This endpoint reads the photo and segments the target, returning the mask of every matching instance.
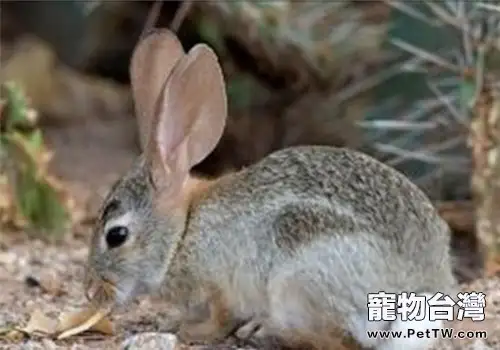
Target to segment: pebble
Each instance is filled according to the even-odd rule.
[[[145,333],[140,333],[132,336],[126,339],[122,344],[122,349],[125,350],[153,349],[172,350],[184,350],[181,346],[177,337],[173,334],[167,333],[163,333],[147,332]]]
[[[15,253],[11,252],[0,252],[0,265],[11,265],[15,263],[17,259],[17,255]]]
[[[31,340],[22,345],[21,349],[24,350],[54,350],[58,348],[55,343],[51,340],[47,339],[43,339],[40,341],[31,341]]]
[[[230,345],[223,344],[217,345],[190,345],[181,344],[175,334],[165,333],[145,332],[134,335],[126,339],[122,344],[121,350],[143,350],[150,349],[173,350],[254,350],[246,347],[245,349]]]

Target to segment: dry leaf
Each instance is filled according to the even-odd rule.
[[[106,317],[110,312],[103,309],[97,309],[90,307],[83,310],[63,313],[56,319],[50,318],[37,309],[32,313],[26,327],[14,327],[11,329],[3,329],[0,333],[0,339],[12,342],[18,342],[23,340],[25,335],[31,335],[36,334],[49,336],[53,336],[57,335],[57,339],[64,339],[84,332],[88,330],[96,331],[101,333],[110,335],[114,333],[113,325],[110,320]]]
[[[58,322],[44,315],[41,311],[37,309],[31,315],[27,325],[24,327],[20,327],[12,329],[3,334],[1,338],[7,341],[12,342],[19,342],[23,340],[26,335],[41,334],[45,335],[49,335],[53,334],[56,328],[57,323]]]
[[[4,341],[11,342],[19,342],[23,340],[25,336],[25,333],[17,329],[11,329],[3,333],[3,329],[0,335],[0,339]]]
[[[59,317],[59,322],[56,328],[56,333],[59,333],[57,339],[62,339],[70,337],[77,334],[82,333],[88,330],[92,330],[106,334],[113,334],[114,332],[113,326],[110,320],[106,316],[109,312],[102,309],[95,310],[97,309],[90,307],[80,311],[65,313]]]
[[[3,336],[11,332],[14,329],[11,327],[1,327],[0,330],[0,336]]]
[[[18,328],[18,330],[29,335],[36,333],[40,333],[49,335],[54,333],[57,323],[56,321],[48,317],[39,310],[37,308],[31,315],[29,321],[25,327]]]

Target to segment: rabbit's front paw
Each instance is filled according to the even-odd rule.
[[[277,337],[271,335],[266,329],[264,324],[264,320],[260,318],[253,318],[245,324],[238,329],[235,333],[236,338],[239,340],[242,346],[251,346],[258,349],[281,349],[281,343]]]
[[[274,350],[278,349],[282,350],[289,349],[289,348],[285,346],[281,338],[267,333],[261,328],[244,341],[242,345],[245,346],[250,346],[257,349],[266,350]]]
[[[259,318],[252,318],[236,330],[234,335],[237,339],[242,341],[244,342],[253,337],[256,332],[261,328],[262,324],[262,320]]]

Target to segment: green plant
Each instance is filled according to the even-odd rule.
[[[31,231],[49,233],[59,235],[66,228],[69,218],[69,213],[62,200],[61,189],[56,180],[48,174],[48,163],[50,159],[50,155],[44,147],[42,133],[35,125],[36,114],[27,104],[22,91],[14,82],[6,82],[2,87],[2,107],[0,123],[0,154],[1,174],[7,178],[8,193],[2,195],[9,195],[13,203],[13,210],[14,218],[10,218],[17,224],[28,227]]]
[[[387,163],[398,168],[409,175],[430,194],[440,199],[446,196],[442,183],[449,182],[455,191],[451,196],[462,196],[469,193],[468,182],[472,168],[470,153],[467,148],[472,109],[475,100],[484,82],[497,79],[500,68],[500,13],[495,1],[478,2],[462,0],[452,0],[440,1],[424,0],[419,2],[387,1],[388,6],[393,7],[386,45],[394,54],[394,62],[378,75],[383,78],[376,84],[374,106],[361,125],[367,129],[367,134],[376,150],[387,155]],[[451,178],[462,184],[460,191],[456,192],[456,183]]]
[[[498,37],[498,1],[437,0],[364,2],[358,1],[272,1],[230,0],[213,2],[200,2],[199,5],[210,20],[210,29],[203,30],[208,40],[223,46],[222,38],[230,37],[247,50],[265,74],[285,78],[285,90],[294,90],[298,99],[311,91],[321,91],[323,98],[311,113],[326,111],[331,118],[344,118],[357,122],[357,115],[350,115],[348,111],[358,109],[364,115],[359,123],[366,142],[366,149],[373,150],[377,157],[405,173],[434,199],[464,198],[470,195],[469,179],[472,171],[471,159],[467,144],[471,111],[470,106],[477,88],[476,76],[468,76],[469,71],[489,75],[497,69],[499,61],[494,59],[499,44],[490,38]],[[482,35],[488,38],[490,50],[486,53],[480,43]]]

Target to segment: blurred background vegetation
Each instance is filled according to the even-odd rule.
[[[196,168],[197,172],[210,176],[249,165],[277,149],[300,144],[321,144],[350,147],[366,152],[405,173],[431,197],[455,232],[454,248],[478,252],[465,256],[467,266],[474,270],[483,263],[482,250],[489,265],[500,252],[500,121],[500,1],[433,0],[411,1],[261,1],[239,0],[198,1],[68,1],[1,1],[1,79],[5,86],[2,93],[2,146],[6,167],[17,171],[4,171],[13,201],[26,221],[52,229],[69,218],[67,199],[57,202],[54,198],[64,198],[59,187],[39,174],[41,151],[29,158],[19,156],[19,144],[37,137],[35,149],[43,149],[45,142],[54,154],[53,174],[87,183],[84,187],[97,188],[124,169],[139,151],[129,86],[128,66],[131,53],[144,30],[151,26],[168,27],[177,33],[186,50],[199,42],[209,43],[220,57],[227,83],[230,112],[228,124],[221,142],[211,155]],[[40,116],[28,131],[11,123],[31,108]],[[18,182],[23,175],[34,180]],[[15,144],[12,134],[22,141]]]

